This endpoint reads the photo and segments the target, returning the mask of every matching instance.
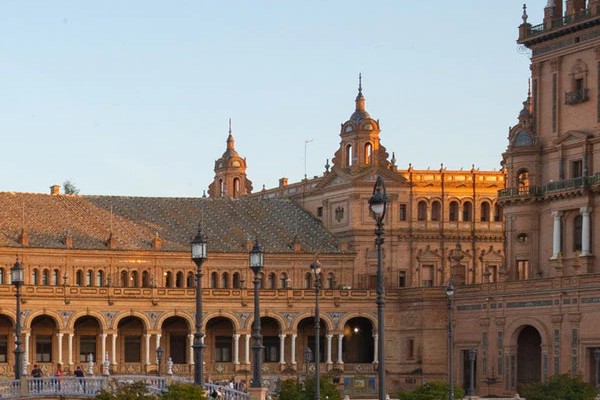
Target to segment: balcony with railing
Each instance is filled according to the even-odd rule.
[[[588,186],[597,185],[600,181],[600,173],[593,174],[595,175],[584,177],[580,177],[550,182],[544,185],[536,186],[532,186],[512,187],[500,190],[499,190],[498,195],[499,199],[520,198],[527,198],[542,197],[550,194],[579,189]]]
[[[543,23],[531,26],[525,33],[525,36],[520,38],[521,39],[529,38],[540,34],[561,29],[564,27],[571,26],[580,22],[594,19],[600,17],[600,5],[595,8],[589,8],[552,20],[549,24]]]
[[[565,104],[568,105],[572,105],[584,102],[589,100],[589,90],[587,89],[580,89],[582,90],[577,90],[569,92],[565,92]]]

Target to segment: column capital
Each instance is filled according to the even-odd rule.
[[[551,215],[556,219],[561,217],[563,213],[562,211],[558,211],[556,210],[551,212]]]
[[[278,334],[279,338],[283,339],[288,335],[284,334],[279,334],[279,336]]]
[[[592,207],[581,207],[580,209],[580,213],[583,215],[589,215],[592,211]]]

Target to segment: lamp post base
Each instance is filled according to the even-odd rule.
[[[249,396],[249,400],[266,400],[267,392],[268,392],[268,388],[260,387],[259,388],[253,387],[248,387],[247,391],[248,391]]]

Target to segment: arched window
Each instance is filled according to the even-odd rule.
[[[224,272],[221,277],[221,288],[229,288],[229,274],[226,272]]]
[[[276,287],[276,274],[274,273],[270,273],[268,277],[268,288],[271,289],[275,289]]]
[[[279,287],[280,288],[284,289],[288,287],[288,276],[286,273],[282,273],[280,276],[280,280]]]
[[[58,269],[54,269],[53,271],[52,280],[52,284],[55,286],[57,286],[61,284],[60,279],[60,272]]]
[[[240,179],[236,177],[233,181],[233,196],[234,198],[239,197],[240,193]]]
[[[334,289],[335,287],[335,277],[333,273],[329,273],[327,276],[326,283],[326,288],[329,289]]]
[[[452,221],[457,221],[458,219],[458,202],[456,201],[451,201],[449,207],[449,220]]]
[[[183,286],[183,272],[179,271],[176,274],[176,279],[175,286],[178,288],[182,288]]]
[[[473,207],[471,202],[469,201],[465,201],[463,205],[463,221],[471,221],[473,216]]]
[[[92,270],[88,270],[86,276],[86,286],[92,286],[93,284],[94,277],[94,273]]]
[[[350,144],[349,143],[346,147],[345,157],[346,159],[346,166],[352,166],[353,164],[352,157],[353,159],[352,145]]]
[[[219,196],[223,197],[225,194],[225,189],[224,182],[221,178],[219,181]]]
[[[241,287],[241,282],[240,275],[238,272],[234,272],[236,273],[233,273],[233,288],[238,289],[242,288]]]
[[[129,285],[129,275],[127,271],[125,270],[124,269],[121,273],[121,286],[124,287],[128,287]]]
[[[371,143],[367,143],[366,145],[365,143],[365,161],[364,159],[365,164],[371,164],[372,162],[372,147]]]
[[[138,271],[132,271],[131,274],[131,282],[133,287],[139,287],[139,275]]]
[[[480,219],[482,222],[486,222],[490,220],[490,206],[489,202],[485,201],[481,203],[481,215]]]
[[[81,270],[77,270],[76,273],[76,285],[79,286],[83,286],[83,271]]]
[[[427,203],[423,200],[422,200],[418,202],[417,218],[419,221],[423,221],[426,220],[427,216]]]
[[[192,272],[188,272],[187,277],[187,286],[188,288],[192,288],[195,287],[195,274]]]
[[[172,287],[173,283],[173,276],[171,271],[164,272],[164,279],[165,279],[164,283],[164,287],[168,287],[166,288]]]
[[[500,205],[501,204],[496,203],[494,206],[494,221],[498,221],[497,222],[502,220],[502,209]]]
[[[311,273],[306,273],[304,279],[304,288],[307,289],[311,289],[313,285],[312,284],[312,277]]]
[[[44,269],[42,273],[42,285],[46,286],[50,284],[50,274],[48,269]]]
[[[96,273],[96,286],[98,286],[100,287],[105,285],[104,271],[102,270],[98,270]]]
[[[0,284],[5,284],[5,270],[4,268],[0,268]]]
[[[259,279],[259,287],[260,289],[264,289],[265,287],[265,276],[263,272],[262,272],[258,275]]]
[[[517,178],[517,182],[520,194],[528,194],[529,192],[530,181],[529,178],[529,172],[525,169],[523,169],[518,171]]]
[[[218,288],[218,282],[219,278],[217,272],[212,272],[210,276],[210,287],[213,288]]]
[[[151,285],[149,272],[145,270],[145,271],[142,272],[142,287],[150,287]]]
[[[434,221],[440,221],[441,219],[441,205],[440,201],[436,201],[438,200],[432,202],[431,211],[431,220]]]
[[[38,269],[34,269],[32,270],[31,279],[31,283],[34,285],[38,285],[39,283],[39,271]]]

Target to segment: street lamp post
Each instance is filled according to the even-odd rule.
[[[446,286],[445,291],[447,298],[447,307],[448,329],[448,369],[449,391],[449,400],[454,400],[454,387],[453,364],[453,323],[452,319],[453,315],[453,300],[455,292],[455,288],[451,280],[450,280]]]
[[[160,376],[161,374],[161,362],[164,352],[163,348],[159,346],[156,350],[157,364],[157,376]]]
[[[20,380],[22,372],[22,357],[23,351],[21,348],[21,296],[20,289],[24,282],[24,273],[22,265],[17,259],[11,270],[11,280],[16,289],[16,315],[15,348],[14,352],[15,358],[15,368],[14,375],[16,380]]]
[[[470,376],[469,387],[467,395],[470,396],[474,396],[474,390],[475,384],[474,386],[475,374],[475,362],[477,355],[477,350],[475,349],[469,349],[468,353],[469,357],[470,369]]]
[[[319,295],[322,283],[322,272],[321,265],[317,260],[311,264],[310,267],[314,277],[315,299],[315,320],[314,324],[315,336],[315,389],[314,400],[320,400],[320,320],[319,299]]]
[[[378,334],[377,340],[378,348],[378,377],[379,381],[378,400],[386,400],[385,377],[384,348],[384,316],[383,311],[385,302],[383,297],[384,289],[382,262],[382,246],[384,242],[383,233],[384,235],[383,222],[387,207],[388,200],[383,179],[379,175],[375,183],[372,196],[369,201],[370,212],[376,223],[375,233],[376,237],[375,242],[377,250],[377,302]]]
[[[204,340],[204,333],[201,331],[203,323],[202,306],[202,265],[207,259],[207,243],[201,232],[200,226],[197,233],[191,244],[191,255],[193,260],[197,267],[196,276],[196,299],[195,322],[195,330],[193,342],[194,358],[194,385],[202,386],[204,382],[203,375],[203,352],[205,347]]]
[[[260,279],[259,274],[264,266],[264,252],[257,240],[256,240],[252,249],[250,252],[249,259],[250,268],[254,274],[254,278],[253,282],[254,286],[254,311],[253,332],[254,344],[252,345],[253,353],[253,378],[251,384],[251,388],[261,388],[262,386],[261,368],[262,354],[263,347],[262,342],[260,318],[260,310],[259,291]]]

